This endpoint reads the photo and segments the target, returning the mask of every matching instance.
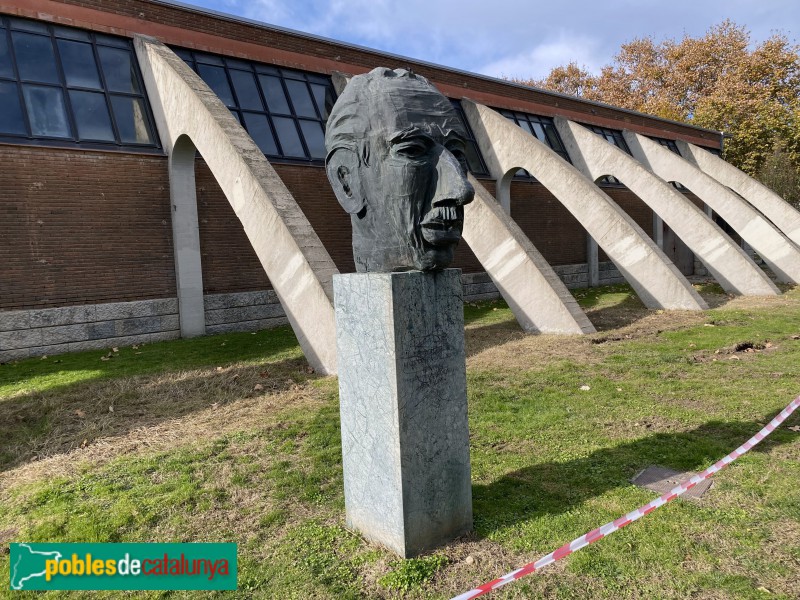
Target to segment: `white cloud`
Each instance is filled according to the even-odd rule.
[[[591,72],[597,72],[612,57],[603,55],[600,41],[594,38],[580,36],[563,32],[557,38],[545,41],[533,47],[514,54],[509,55],[477,67],[476,71],[490,76],[526,79],[530,78],[539,79],[547,76],[552,68],[574,62],[583,67],[587,67]]]

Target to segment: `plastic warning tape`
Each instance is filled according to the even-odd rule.
[[[525,576],[533,573],[613,533],[659,508],[673,500],[733,462],[746,453],[768,436],[800,407],[800,396],[798,396],[778,415],[758,433],[731,453],[702,472],[692,477],[653,501],[617,519],[587,533],[534,562],[529,563],[514,571],[453,598],[451,600],[470,600],[498,589]]]

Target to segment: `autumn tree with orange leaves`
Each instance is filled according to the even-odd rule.
[[[636,39],[623,45],[611,64],[604,67],[598,76],[574,63],[555,68],[545,79],[516,81],[526,84],[725,132],[725,159],[750,174],[758,177],[795,205],[800,205],[800,47],[778,32],[751,49],[750,34],[745,28],[727,20],[709,30],[703,37],[656,42],[653,38]]]

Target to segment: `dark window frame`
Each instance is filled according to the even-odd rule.
[[[680,152],[675,141],[671,139],[657,137],[653,136],[648,136],[651,140],[666,148],[679,156],[681,156]]]
[[[632,156],[630,149],[625,141],[621,130],[609,128],[583,123],[582,125],[608,142],[629,155]],[[606,175],[598,179],[596,183],[600,185],[621,188],[625,188],[624,184],[615,177],[610,175]]]
[[[130,40],[126,38],[95,33],[90,31],[5,15],[0,15],[0,36],[4,37],[8,47],[8,55],[12,71],[12,77],[0,76],[0,81],[16,86],[25,134],[0,132],[0,143],[144,153],[163,154],[157,130],[134,49]],[[37,135],[33,133],[31,118],[23,93],[24,85],[44,87],[59,90],[63,102],[69,136]],[[44,82],[22,78],[14,44],[13,32],[38,36],[49,41],[53,54],[58,82]],[[81,138],[70,92],[95,94],[102,96],[110,122],[113,140]],[[68,83],[58,40],[87,44],[91,49],[100,86],[96,88]],[[134,101],[140,101],[144,111],[144,123],[151,141],[146,143],[123,141],[113,107],[112,98],[128,98]],[[128,51],[131,61],[131,72],[139,92],[110,91],[108,87],[99,48],[109,48]],[[70,38],[69,32],[75,32]]]
[[[471,173],[476,177],[489,177],[490,174],[484,160],[473,131],[467,119],[462,106],[460,100],[449,99],[454,108],[467,134],[466,144],[472,148],[479,162],[479,165],[468,164]],[[469,164],[469,155],[467,155],[468,162]]]
[[[501,109],[494,109],[504,117],[546,145],[563,159],[572,164],[571,159],[555,126],[553,118],[524,112]],[[539,181],[524,169],[520,169],[513,177],[517,180],[526,180],[536,182]],[[535,133],[536,130],[535,125],[539,125],[542,129],[544,140]],[[554,147],[552,140],[555,139],[558,143],[558,147]],[[547,135],[548,130],[552,135]]]
[[[655,142],[677,155],[682,157],[675,140],[653,136],[649,136],[650,139]],[[689,190],[679,182],[674,181],[669,182],[676,190],[683,192],[688,192]]]
[[[296,164],[324,164],[324,156],[314,156],[303,128],[302,122],[317,123],[321,126],[324,137],[328,111],[337,98],[330,76],[279,67],[263,63],[239,59],[182,48],[172,48],[175,53],[202,78],[197,65],[215,66],[223,69],[226,81],[231,94],[232,104],[224,103],[246,131],[250,132],[246,123],[246,114],[265,118],[277,153],[266,152],[259,146],[266,156],[271,160]],[[233,78],[236,72],[250,73],[263,109],[243,108]],[[304,156],[291,155],[285,152],[276,119],[291,119]],[[271,109],[268,94],[260,77],[277,77],[289,113]],[[290,91],[290,86],[287,82],[304,82],[315,116],[300,115],[295,105],[297,99]],[[326,106],[322,107],[312,85],[322,85],[327,87],[325,96]]]

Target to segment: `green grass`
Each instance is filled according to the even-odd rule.
[[[466,306],[467,341],[483,335],[468,370],[475,534],[425,556],[403,562],[345,529],[336,381],[306,373],[290,329],[163,343],[120,351],[108,362],[96,351],[0,366],[0,418],[42,408],[51,418],[33,419],[23,438],[8,423],[4,435],[15,442],[0,470],[0,541],[229,541],[239,543],[239,591],[219,596],[283,598],[448,598],[507,572],[644,503],[656,495],[628,483],[637,472],[653,463],[678,470],[702,470],[753,435],[800,391],[800,291],[794,290],[771,302],[737,301],[700,315],[645,312],[627,286],[575,292],[588,314],[628,315],[630,326],[579,339],[521,336],[505,303]],[[800,598],[800,434],[797,414],[767,440],[716,477],[711,490],[699,501],[679,500],[548,569],[494,593],[494,598]],[[100,397],[122,386],[115,413],[142,419],[130,406],[156,413],[166,397],[178,399],[164,416],[141,426],[103,425],[84,451],[90,453],[104,441],[122,445],[143,430],[159,442],[82,461],[73,443],[85,434],[57,423],[79,398]],[[31,460],[29,447],[63,448],[41,464],[65,465],[61,476]],[[0,580],[8,578],[8,555],[0,555]],[[755,352],[735,351],[744,341],[765,349]],[[186,593],[152,593],[140,597],[186,597]],[[221,402],[218,426],[210,402]],[[82,420],[105,420],[107,415],[89,413]],[[497,340],[486,346],[487,331]],[[267,389],[252,393],[258,381]],[[57,437],[61,446],[44,443]]]
[[[0,399],[22,392],[26,393],[47,391],[85,382],[160,373],[166,371],[176,371],[236,363],[255,364],[267,359],[295,358],[303,355],[289,326],[255,333],[237,333],[156,343],[120,349],[116,352],[97,350],[18,361],[0,366]]]

